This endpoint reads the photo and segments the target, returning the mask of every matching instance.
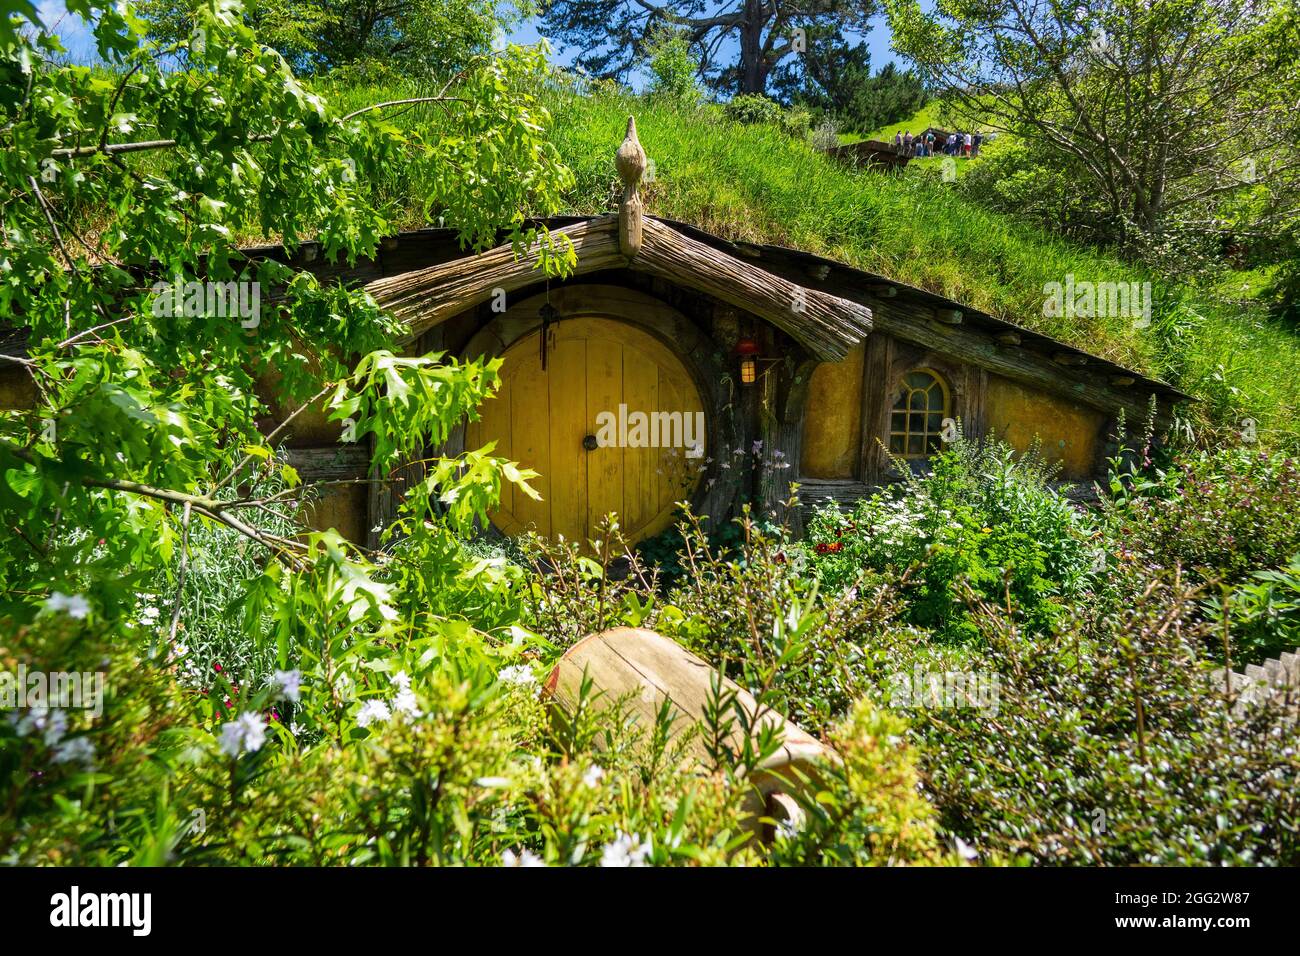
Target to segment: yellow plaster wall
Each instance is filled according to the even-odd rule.
[[[807,397],[801,457],[801,475],[814,478],[855,478],[856,474],[862,437],[861,428],[863,374],[865,347],[860,345],[839,362],[820,364],[813,372]]]
[[[1048,459],[1062,462],[1061,478],[1078,479],[1090,477],[1093,473],[1098,441],[1105,419],[1102,413],[1059,397],[1024,386],[1010,380],[990,374],[985,399],[985,420],[988,433],[1002,439],[1021,452],[1028,449],[1036,435],[1040,439],[1043,452]]]

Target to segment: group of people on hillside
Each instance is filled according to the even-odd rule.
[[[896,153],[904,156],[922,158],[935,155],[937,150],[948,156],[962,156],[967,158],[978,156],[984,137],[981,130],[966,133],[955,132],[939,138],[942,142],[937,141],[935,132],[931,129],[916,137],[908,130],[896,132],[894,143]]]

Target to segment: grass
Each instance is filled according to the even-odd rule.
[[[948,129],[941,120],[943,113],[943,103],[939,100],[933,100],[912,116],[899,122],[873,131],[862,138],[887,142],[893,142],[894,134],[911,131],[915,136],[931,126]]]
[[[1099,251],[1079,247],[961,199],[932,171],[922,167],[903,176],[845,168],[773,126],[743,126],[725,119],[719,108],[686,106],[612,91],[586,96],[556,87],[541,94],[553,117],[550,136],[576,177],[562,213],[589,214],[610,210],[617,188],[612,160],[629,114],[636,114],[641,141],[655,163],[656,177],[644,195],[649,213],[690,223],[725,237],[792,246],[941,293],[1177,385],[1202,400],[1190,415],[1202,442],[1224,439],[1247,417],[1254,419],[1264,442],[1300,447],[1300,338],[1239,297],[1175,284]],[[1151,281],[1154,305],[1151,327],[1137,328],[1131,319],[1044,317],[1044,284],[1064,281],[1069,274],[1079,281]],[[418,226],[405,182],[376,184],[398,207],[397,223],[403,227]],[[403,96],[401,88],[355,88],[334,94],[348,107]],[[432,122],[434,114],[425,114],[401,122]]]

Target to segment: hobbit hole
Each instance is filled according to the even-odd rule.
[[[502,389],[442,445],[425,449],[421,461],[496,444],[496,453],[539,471],[540,502],[507,485],[492,524],[511,535],[526,528],[583,539],[606,511],[617,511],[624,529],[643,539],[671,523],[673,502],[685,498],[717,528],[749,501],[764,513],[776,512],[796,481],[804,508],[832,499],[847,504],[898,478],[889,451],[919,467],[942,445],[942,420],[956,419],[968,437],[1000,437],[1022,452],[1039,443],[1046,457],[1061,462],[1061,478],[1084,485],[1103,474],[1119,414],[1132,425],[1146,420],[1153,400],[1159,426],[1187,396],[1173,387],[956,301],[799,250],[732,240],[645,214],[638,188],[644,160],[634,123],[629,123],[616,167],[624,186],[616,210],[602,215],[556,218],[537,223],[574,247],[577,262],[567,278],[545,280],[532,252],[519,257],[508,241],[483,253],[466,255],[452,229],[427,229],[386,238],[371,259],[345,265],[328,262],[312,242],[291,253],[277,246],[250,250],[250,255],[290,262],[328,280],[360,285],[406,329],[402,349],[412,356],[439,351],[463,360],[502,358]],[[404,487],[425,474],[419,460],[388,475],[369,475],[370,448],[348,440],[320,408],[304,409],[277,438],[304,480],[339,479],[313,506],[312,521],[373,547],[394,516]],[[588,447],[606,413],[618,414],[622,405],[630,412],[703,413],[702,457],[686,459],[684,448],[647,447],[629,438]],[[0,404],[25,408],[31,400],[24,373],[12,365],[0,368]],[[276,383],[268,379],[259,390],[270,409],[266,434],[296,411],[276,402]],[[19,333],[0,344],[9,355],[25,355],[25,338]],[[542,368],[542,306],[549,307],[546,367]]]

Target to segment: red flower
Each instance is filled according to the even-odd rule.
[[[786,556],[784,552],[780,552],[775,555],[774,559],[776,563],[780,564],[784,564],[787,560]]]
[[[842,551],[843,547],[843,543],[839,541],[825,543],[819,543],[814,547],[817,554],[837,553]]]

